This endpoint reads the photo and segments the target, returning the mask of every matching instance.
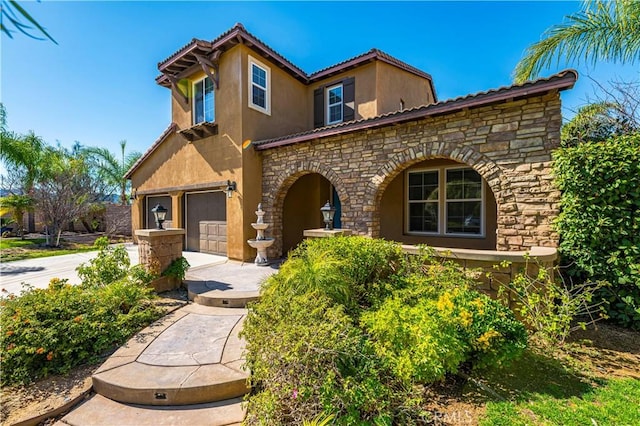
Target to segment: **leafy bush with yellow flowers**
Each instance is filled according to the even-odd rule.
[[[301,424],[320,418],[332,417],[333,424],[425,424],[431,421],[423,400],[423,387],[463,368],[467,369],[507,361],[519,355],[526,346],[526,330],[510,311],[499,303],[473,290],[474,284],[457,265],[427,255],[417,256],[406,255],[397,243],[361,237],[308,240],[293,252],[280,270],[263,285],[262,298],[250,307],[243,334],[247,342],[246,360],[253,390],[248,399],[247,424]]]
[[[407,278],[407,285],[382,303],[378,309],[364,313],[361,320],[367,332],[372,336],[376,353],[388,361],[396,375],[407,383],[427,383],[442,379],[447,373],[456,373],[461,366],[478,367],[498,364],[516,357],[525,349],[527,340],[526,330],[509,309],[485,295],[473,290],[473,284],[452,263],[434,263],[427,274],[413,274]]]

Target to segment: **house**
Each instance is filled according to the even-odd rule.
[[[173,121],[125,176],[131,180],[135,199],[132,211],[133,229],[153,227],[151,208],[158,203],[168,208],[169,226],[186,228],[185,249],[221,254],[233,259],[251,260],[256,253],[245,241],[254,237],[255,207],[261,202],[275,242],[269,256],[280,256],[302,241],[304,230],[323,226],[319,208],[329,199],[337,209],[334,226],[360,234],[403,242],[461,249],[520,251],[538,247],[555,247],[559,240],[550,223],[558,214],[559,193],[550,178],[551,150],[559,145],[561,117],[559,92],[573,87],[578,75],[571,69],[543,79],[443,101],[437,99],[432,76],[376,49],[311,74],[304,72],[238,24],[211,42],[195,39],[159,64],[157,83],[171,91]]]

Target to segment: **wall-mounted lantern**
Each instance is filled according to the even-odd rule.
[[[329,199],[324,206],[322,206],[320,210],[323,216],[323,219],[325,223],[325,230],[329,230],[333,229],[333,225],[332,227],[335,211],[337,210],[330,204]]]
[[[227,197],[228,198],[232,198],[232,195],[235,190],[236,192],[237,185],[235,181],[233,181],[227,180],[227,185],[224,191],[226,193]]]
[[[166,215],[168,210],[160,204],[158,204],[151,210],[154,216],[156,223],[156,229],[163,229],[162,225],[165,221]]]

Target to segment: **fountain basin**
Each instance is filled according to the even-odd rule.
[[[257,266],[265,266],[269,265],[266,249],[274,243],[275,239],[270,237],[269,238],[259,239],[250,239],[246,242],[253,248],[257,249],[257,255],[254,262]]]

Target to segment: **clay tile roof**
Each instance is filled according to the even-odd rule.
[[[187,69],[197,62],[192,56],[192,53],[209,54],[217,50],[224,51],[241,42],[245,43],[252,48],[275,62],[280,64],[282,68],[294,77],[304,83],[308,83],[308,77],[306,73],[285,58],[254,35],[248,32],[242,24],[237,23],[230,29],[220,35],[210,42],[194,39],[189,43],[158,64],[158,69],[163,73],[156,78],[157,83],[163,85],[168,86],[168,81],[164,73],[176,74]],[[171,69],[170,66],[178,62],[182,60],[185,65]]]
[[[126,173],[124,176],[125,179],[130,179],[132,175],[135,171],[159,146],[168,136],[175,132],[178,127],[176,123],[171,123],[160,136],[147,150],[132,166]]]
[[[340,123],[282,137],[252,142],[257,150],[262,150],[290,144],[372,128],[401,123],[407,121],[415,120],[438,114],[450,113],[466,108],[479,107],[516,98],[535,96],[553,90],[564,90],[572,88],[578,77],[577,71],[569,69],[553,75],[549,77],[514,85],[489,90],[400,111],[392,112],[370,118]]]
[[[164,60],[158,63],[158,68],[162,69],[171,61],[193,49],[194,47],[199,45],[203,47],[210,47],[209,43],[203,40],[192,38],[192,40],[188,43],[179,49],[167,58]]]
[[[432,78],[429,74],[402,61],[378,49],[374,48],[364,53],[348,59],[336,64],[317,71],[309,76],[311,81],[315,81],[337,73],[373,60],[380,60],[427,79],[432,81]]]
[[[209,42],[195,38],[164,60],[158,63],[158,69],[163,73],[155,79],[160,84],[168,87],[169,83],[165,73],[175,75],[197,63],[193,53],[204,54],[209,54],[219,49],[223,52],[241,41],[264,56],[274,61],[295,78],[305,84],[309,84],[356,67],[373,60],[380,60],[404,70],[429,80],[433,88],[433,83],[430,75],[388,54],[377,49],[372,49],[367,52],[318,71],[309,75],[253,34],[247,31],[241,23],[237,23],[233,27]]]

